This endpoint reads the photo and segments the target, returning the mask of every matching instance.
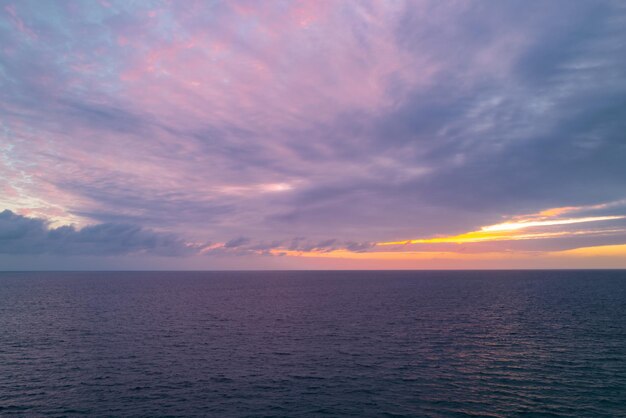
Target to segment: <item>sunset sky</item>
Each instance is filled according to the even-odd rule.
[[[237,269],[626,268],[626,1],[417,1],[112,1],[0,0],[0,269]]]

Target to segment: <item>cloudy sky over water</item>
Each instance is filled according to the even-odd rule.
[[[622,1],[266,1],[46,1],[0,0],[0,269],[77,269],[346,268],[461,268],[626,267],[626,4]]]

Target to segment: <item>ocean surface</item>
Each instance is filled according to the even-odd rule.
[[[0,415],[213,416],[502,416],[626,416],[626,271],[566,271],[344,272],[144,272],[0,273]]]

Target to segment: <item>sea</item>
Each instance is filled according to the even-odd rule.
[[[79,416],[338,417],[516,417],[626,417],[626,271],[298,271],[210,272],[0,272],[0,416]]]

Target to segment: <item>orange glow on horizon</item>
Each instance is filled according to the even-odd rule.
[[[611,245],[584,247],[566,250],[542,252],[538,251],[514,251],[471,253],[462,253],[446,251],[383,251],[361,252],[357,253],[346,250],[322,251],[299,251],[274,249],[269,252],[277,256],[281,256],[312,258],[323,258],[365,260],[463,260],[484,260],[513,259],[518,260],[529,259],[563,257],[626,257],[626,243],[617,245]]]

